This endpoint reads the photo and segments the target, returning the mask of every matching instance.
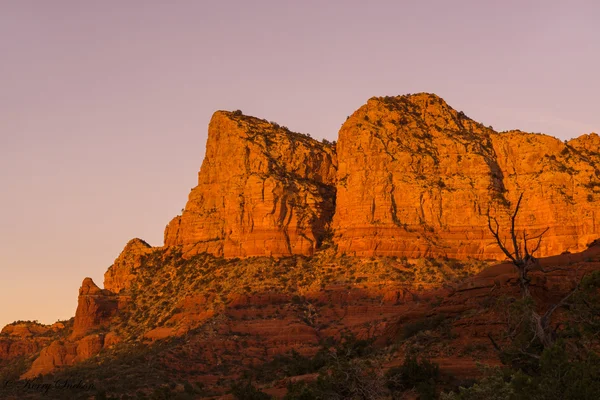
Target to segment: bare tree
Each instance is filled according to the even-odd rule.
[[[529,236],[524,229],[520,236],[515,227],[517,218],[523,197],[523,193],[521,193],[515,208],[510,217],[510,225],[509,238],[502,239],[500,231],[500,225],[496,217],[491,216],[489,208],[487,213],[489,229],[503,253],[508,257],[517,270],[518,280],[522,298],[533,300],[530,290],[530,283],[529,272],[534,268],[543,272],[549,272],[540,268],[538,260],[533,256],[539,249],[544,235],[549,228],[537,235]],[[567,301],[579,288],[579,282],[574,289],[558,302],[552,305],[542,314],[538,313],[534,301],[532,301],[533,306],[528,315],[529,325],[534,335],[534,339],[538,338],[543,347],[548,347],[553,344],[557,328],[551,327],[551,317],[556,310],[565,305]],[[534,246],[529,246],[531,241]]]
[[[522,235],[522,239],[519,239],[518,234],[515,229],[516,220],[523,197],[523,193],[521,193],[514,211],[510,218],[511,225],[510,228],[510,242],[512,246],[512,250],[510,250],[506,243],[500,236],[500,226],[496,217],[491,216],[489,208],[487,213],[489,229],[503,253],[509,258],[517,270],[522,297],[530,297],[529,287],[530,281],[528,274],[533,267],[538,266],[538,261],[533,255],[539,250],[543,236],[550,228],[546,228],[542,233],[529,238],[524,229]],[[537,241],[531,250],[528,245],[529,241]]]

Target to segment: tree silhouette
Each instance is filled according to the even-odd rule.
[[[523,317],[527,320],[525,325],[533,335],[530,345],[538,339],[543,348],[548,348],[554,343],[558,326],[552,327],[552,316],[556,310],[565,305],[567,301],[579,288],[580,281],[576,283],[574,289],[565,296],[558,302],[552,305],[543,313],[538,312],[539,307],[530,292],[530,281],[529,273],[534,269],[545,273],[558,270],[562,268],[556,268],[549,271],[541,268],[538,260],[534,255],[540,248],[543,238],[549,228],[538,234],[530,237],[524,229],[520,235],[516,228],[516,221],[524,194],[521,193],[514,210],[510,216],[510,223],[509,238],[502,239],[500,231],[500,225],[496,217],[491,216],[489,206],[487,213],[489,229],[499,247],[512,263],[517,271],[519,285],[522,299],[528,304],[527,311]],[[494,347],[499,348],[494,341]],[[532,248],[530,242],[534,243]],[[533,354],[528,354],[537,357]]]

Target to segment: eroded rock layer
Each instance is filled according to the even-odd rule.
[[[517,229],[526,229],[532,236],[549,226],[538,255],[559,254],[564,251],[579,251],[600,235],[600,203],[598,199],[600,188],[600,148],[597,135],[589,135],[564,143],[553,137],[516,131],[499,133],[472,120],[453,109],[440,98],[430,93],[395,97],[372,98],[349,118],[340,130],[337,151],[338,164],[336,210],[333,224],[339,252],[361,256],[382,255],[416,257],[423,256],[472,257],[488,259],[502,258],[502,254],[489,233],[487,213],[489,209],[503,227],[507,226],[508,211],[515,206],[519,194],[524,193]]]
[[[165,246],[181,245],[185,256],[205,252],[224,257],[271,256],[284,256],[294,254],[311,255],[319,245],[334,212],[335,190],[335,156],[333,147],[311,139],[307,136],[294,133],[267,121],[230,112],[218,111],[213,116],[210,123],[205,158],[199,173],[198,184],[191,192],[183,214],[173,219],[165,229]]]

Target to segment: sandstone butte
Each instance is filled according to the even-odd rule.
[[[600,147],[598,134],[585,135],[567,142],[546,135],[512,131],[499,133],[454,110],[439,97],[430,93],[395,97],[372,98],[343,123],[336,146],[326,145],[263,120],[221,111],[215,113],[210,123],[205,157],[196,187],[191,192],[182,216],[174,217],[165,230],[165,246],[182,246],[186,255],[205,252],[224,257],[312,255],[328,233],[332,233],[340,254],[363,256],[387,256],[501,259],[502,255],[489,234],[487,212],[506,222],[509,208],[521,193],[525,193],[517,228],[527,228],[532,235],[549,228],[538,255],[545,256],[582,250],[600,234]]]
[[[336,164],[334,148],[266,121],[229,112],[219,111],[213,115],[209,125],[206,155],[198,176],[198,186],[192,189],[186,206],[182,215],[174,218],[165,229],[165,246],[182,245],[185,253],[208,252],[215,255],[228,257],[269,256],[286,256],[294,254],[312,254],[319,245],[334,213]]]
[[[600,137],[595,134],[581,136],[566,143],[550,136],[516,131],[499,133],[456,111],[434,94],[372,98],[349,117],[340,130],[338,144],[322,143],[264,120],[233,112],[217,111],[209,123],[205,158],[182,215],[174,218],[165,229],[164,247],[180,247],[185,258],[203,252],[226,257],[312,255],[331,233],[339,254],[362,256],[387,256],[501,259],[502,255],[489,234],[487,223],[487,207],[505,225],[509,207],[521,192],[525,193],[518,228],[525,228],[532,234],[549,227],[538,255],[544,256],[584,250],[590,242],[600,236],[600,170]],[[144,241],[131,240],[105,276],[104,287],[116,293],[128,286],[141,260],[151,249]]]
[[[338,159],[336,209],[333,225],[338,252],[363,256],[382,255],[416,257],[422,256],[459,258],[502,259],[500,251],[488,231],[487,208],[505,225],[509,204],[515,204],[520,193],[525,193],[517,228],[525,228],[533,235],[548,227],[539,255],[545,256],[559,254],[565,251],[580,251],[600,235],[600,153],[598,134],[586,135],[565,143],[551,136],[514,131],[499,133],[466,117],[464,113],[455,111],[436,95],[418,94],[411,96],[372,98],[352,115],[341,128],[336,150]]]
[[[166,226],[164,246],[156,249],[139,239],[132,239],[105,274],[103,290],[87,277],[81,285],[76,314],[72,324],[50,327],[27,323],[5,326],[0,339],[0,360],[41,352],[23,377],[33,377],[81,361],[124,339],[109,328],[124,309],[130,312],[130,289],[143,267],[145,258],[157,250],[168,255],[170,250],[179,251],[185,260],[202,253],[226,258],[311,256],[325,244],[340,256],[370,257],[375,256],[471,258],[497,260],[502,258],[488,231],[487,209],[505,226],[511,206],[522,192],[524,197],[517,228],[534,234],[548,227],[538,256],[584,251],[600,234],[600,137],[595,133],[564,142],[546,135],[513,131],[498,133],[455,110],[433,93],[371,99],[348,118],[340,130],[338,143],[320,142],[267,121],[233,112],[217,111],[210,121],[204,161],[198,175],[198,184],[190,193],[184,211]],[[377,313],[389,317],[412,308],[399,287],[376,292],[383,298]],[[301,324],[288,331],[275,323],[270,331],[286,335],[273,343],[297,346],[300,332],[314,345],[317,333]],[[369,294],[355,294],[357,305],[350,315],[362,322],[375,315]],[[193,296],[181,300],[184,317],[197,322],[213,316],[215,310],[201,310],[199,317],[185,307],[192,303],[201,308],[208,297],[201,296],[204,303],[195,301]],[[230,297],[232,304],[289,300],[285,293]],[[159,326],[146,337],[168,335],[176,330]],[[315,291],[308,293],[321,301],[338,302]],[[351,304],[342,289],[340,304]],[[225,325],[222,332],[234,331]],[[470,282],[481,282],[485,275]],[[472,293],[465,289],[460,296]],[[430,294],[439,289],[429,287]]]

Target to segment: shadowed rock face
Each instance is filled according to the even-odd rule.
[[[165,246],[183,245],[184,256],[204,252],[225,257],[309,255],[317,248],[333,215],[335,198],[335,157],[333,147],[292,132],[266,121],[229,112],[219,111],[214,114],[210,123],[205,159],[199,173],[198,186],[192,189],[184,212],[169,223],[165,231]]]
[[[488,206],[498,218],[502,226],[506,226],[510,202],[514,205],[521,192],[525,194],[518,222],[518,229],[526,228],[533,234],[550,227],[540,250],[539,255],[559,254],[564,251],[580,251],[600,234],[600,204],[595,198],[600,195],[599,148],[597,135],[587,135],[566,144],[550,136],[518,132],[498,133],[468,118],[450,107],[439,97],[427,93],[398,97],[372,98],[349,118],[340,130],[337,151],[338,162],[336,211],[333,224],[340,252],[361,256],[383,255],[416,257],[423,256],[471,257],[495,260],[503,257],[489,233],[487,217]]]
[[[35,353],[48,344],[51,340],[38,340],[26,338],[21,338],[17,339],[13,338],[0,338],[0,360],[8,360],[19,357],[19,356],[28,355]]]

